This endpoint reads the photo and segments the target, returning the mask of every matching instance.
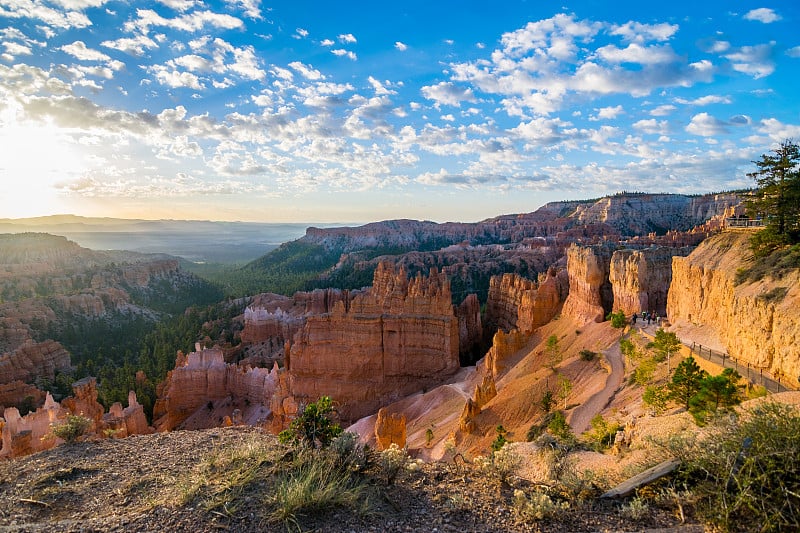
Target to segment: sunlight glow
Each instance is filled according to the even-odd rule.
[[[13,118],[13,110],[3,114],[0,120],[0,217],[20,217],[35,216],[59,211],[61,195],[56,185],[81,174],[86,168],[78,147],[68,133],[52,125],[30,124],[20,124]]]

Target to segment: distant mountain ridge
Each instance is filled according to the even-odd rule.
[[[55,215],[50,216],[19,219],[0,219],[0,235],[30,232],[44,232],[65,237],[84,247],[96,250],[128,250],[145,253],[164,253],[181,257],[191,262],[242,263],[255,259],[284,242],[302,237],[308,223],[275,223],[219,222],[204,220],[150,220],[82,217],[73,215]]]
[[[526,238],[539,237],[550,237],[573,228],[595,224],[606,224],[618,232],[621,237],[643,236],[649,233],[663,234],[670,230],[687,231],[703,224],[712,218],[724,216],[742,202],[738,193],[731,192],[693,196],[670,194],[623,193],[594,200],[551,202],[531,213],[503,215],[473,223],[446,222],[440,223],[402,219],[377,222],[355,227],[321,228],[309,227],[301,241],[322,246],[329,251],[338,250],[344,253],[366,248],[387,247],[418,248],[434,243],[444,245],[467,241],[473,244],[519,242]]]

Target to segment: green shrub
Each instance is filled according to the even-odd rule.
[[[358,508],[365,504],[365,497],[368,487],[364,480],[345,469],[338,468],[335,455],[307,448],[300,451],[291,469],[282,475],[270,498],[273,505],[271,517],[274,520],[297,524],[297,516],[338,507]]]
[[[549,413],[553,406],[555,402],[554,396],[552,392],[548,389],[543,393],[539,403],[540,406],[545,413]]]
[[[51,424],[51,431],[54,436],[63,440],[68,443],[72,443],[85,434],[92,424],[92,420],[83,416],[69,414],[65,421],[59,424]]]
[[[611,320],[611,327],[619,329],[624,328],[627,324],[627,319],[623,311],[620,310],[615,312],[610,313],[606,316],[606,320]]]
[[[380,452],[378,459],[378,465],[387,485],[392,485],[398,474],[401,473],[409,462],[410,458],[405,448],[400,448],[396,443],[392,443],[387,449]]]
[[[701,441],[673,441],[671,450],[682,462],[680,472],[682,480],[697,502],[697,510],[704,520],[722,531],[796,531],[800,522],[800,413],[796,407],[777,403],[765,403],[744,412],[739,417],[718,417],[709,428],[709,436]]]
[[[668,392],[665,387],[653,386],[646,386],[642,399],[644,405],[649,407],[655,415],[660,415],[666,410],[668,399]]]
[[[592,361],[597,355],[597,353],[587,349],[584,349],[580,351],[580,356],[581,360],[586,361]]]
[[[656,369],[657,365],[656,361],[650,357],[639,362],[632,375],[631,376],[631,382],[637,385],[644,386],[650,383]]]
[[[572,443],[576,439],[570,427],[566,421],[566,417],[563,411],[556,411],[547,426],[548,431],[559,440],[565,443]]]
[[[278,435],[282,443],[299,443],[314,448],[318,447],[323,448],[327,447],[333,439],[342,433],[342,428],[332,420],[335,413],[331,398],[327,396],[322,396],[315,402],[310,403],[300,409],[297,416],[291,423],[289,429],[283,431]]]
[[[549,495],[543,492],[535,491],[528,496],[523,490],[515,489],[513,499],[513,506],[514,510],[519,517],[526,520],[540,520],[554,517],[563,512],[569,509],[569,502],[554,502]]]
[[[602,415],[597,414],[591,421],[592,430],[586,433],[585,436],[595,451],[601,451],[611,446],[614,442],[616,435],[620,428],[620,424],[615,421],[608,422]]]
[[[496,433],[496,439],[492,442],[491,447],[492,451],[495,452],[501,449],[505,445],[507,441],[506,436],[507,432],[502,425],[498,425],[495,429]]]

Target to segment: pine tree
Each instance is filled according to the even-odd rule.
[[[757,166],[757,171],[747,174],[757,182],[757,188],[746,202],[748,213],[751,217],[764,217],[766,227],[752,241],[753,252],[758,256],[767,255],[777,247],[800,240],[800,146],[787,138],[770,154],[762,154],[761,159],[753,162]]]
[[[741,377],[736,370],[727,367],[719,376],[708,376],[701,380],[700,389],[697,394],[690,399],[690,410],[697,421],[703,421],[708,413],[714,415],[719,412],[727,410],[741,402],[741,397],[738,385]]]
[[[657,361],[662,361],[666,359],[668,363],[668,372],[669,370],[669,359],[671,355],[679,350],[681,345],[680,341],[674,332],[668,332],[660,328],[656,332],[654,340],[646,346],[655,350],[658,356]]]
[[[702,380],[708,375],[697,364],[693,357],[690,356],[682,361],[677,367],[673,374],[671,382],[667,385],[669,392],[669,397],[673,400],[689,409],[691,398],[697,394],[700,390]]]

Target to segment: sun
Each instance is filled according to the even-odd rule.
[[[20,123],[7,115],[0,117],[0,218],[14,218],[57,213],[63,209],[64,196],[60,193],[57,184],[78,176],[87,169],[79,147],[70,132],[48,124],[38,124]]]

